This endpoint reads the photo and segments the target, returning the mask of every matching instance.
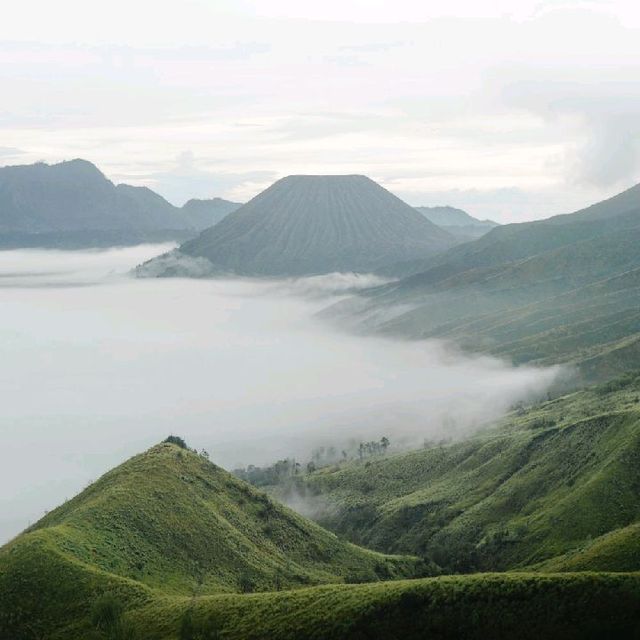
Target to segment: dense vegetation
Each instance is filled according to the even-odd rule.
[[[350,639],[489,638],[496,640],[512,638],[514,628],[522,638],[634,638],[640,629],[640,574],[484,574],[360,585],[333,585],[279,592],[204,596],[168,596],[131,581],[68,559],[32,539],[1,556],[0,587],[0,637],[4,640],[108,640],[283,639]]]
[[[404,581],[396,579],[435,568],[408,556],[387,556],[352,546],[283,507],[186,447],[185,441],[161,444],[119,466],[0,550],[0,638],[8,640],[58,639],[83,640],[246,638],[422,638],[427,632],[438,638],[509,638],[520,621],[526,638],[630,637],[640,623],[640,574],[547,574],[540,571],[638,570],[638,529],[635,523],[609,532],[578,548],[567,544],[567,532],[577,532],[573,538],[632,519],[632,502],[624,504],[626,476],[637,463],[633,449],[614,450],[613,442],[625,443],[634,427],[629,422],[623,430],[615,429],[597,444],[591,468],[612,468],[600,483],[591,477],[578,509],[550,508],[549,518],[524,509],[521,519],[534,521],[531,530],[522,534],[530,550],[525,554],[511,535],[517,525],[513,493],[496,491],[484,502],[502,510],[481,521],[498,532],[498,516],[508,534],[491,538],[488,548],[501,560],[551,556],[550,562],[532,568],[537,573],[465,576]],[[447,487],[444,466],[457,459],[453,474],[462,474],[455,491],[460,500],[469,492],[467,516],[440,523],[452,558],[466,558],[454,537],[471,530],[468,519],[489,511],[472,504],[478,495],[519,476],[509,468],[518,453],[509,449],[517,443],[536,441],[541,430],[577,431],[574,420],[580,413],[620,406],[623,425],[635,407],[637,387],[634,380],[555,401],[504,423],[500,432],[463,443],[369,461],[347,461],[339,471],[328,467],[304,477],[334,488],[330,495],[352,496],[360,515],[346,533],[359,529],[373,543],[410,548],[430,528],[417,520],[412,527],[411,512]],[[523,474],[517,484],[526,492],[526,478],[538,477],[537,494],[528,496],[534,504],[543,498],[541,477],[552,470],[544,466],[537,475]],[[554,474],[553,483],[571,467],[579,486],[584,486],[573,458]],[[362,499],[379,506],[376,527],[367,519]],[[558,406],[567,423],[550,426]],[[572,493],[554,493],[553,500],[561,505]],[[504,465],[491,457],[498,451],[506,453]],[[323,583],[332,585],[286,591],[294,587]],[[406,483],[412,492],[399,498],[399,488]],[[559,466],[566,449],[551,461]],[[501,543],[513,550],[502,554]],[[602,496],[606,483],[614,488]],[[547,536],[540,553],[541,533]],[[522,469],[533,462],[521,459]]]

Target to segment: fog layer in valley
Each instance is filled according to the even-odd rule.
[[[411,343],[350,336],[324,325],[312,315],[350,289],[379,282],[368,277],[336,275],[292,281],[133,279],[126,274],[137,264],[171,248],[165,245],[91,252],[23,251],[0,252],[0,383],[3,462],[0,466],[0,543],[4,541],[119,462],[174,433],[183,436],[191,446],[209,450],[212,460],[229,469],[239,464],[262,464],[291,454],[305,459],[313,446],[339,444],[352,438],[378,439],[385,434],[395,446],[420,443],[424,438],[457,437],[502,414],[515,400],[543,392],[559,372],[555,369],[512,368],[492,358],[462,356],[436,342]]]

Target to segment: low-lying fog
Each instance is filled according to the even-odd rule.
[[[241,464],[270,462],[281,456],[297,455],[303,460],[315,445],[340,444],[351,438],[390,438],[392,446],[463,433],[500,414],[522,396],[543,392],[557,374],[557,370],[514,369],[495,359],[460,356],[436,342],[410,343],[351,336],[321,324],[312,314],[350,286],[368,284],[369,278],[339,275],[288,282],[259,282],[244,280],[136,280],[126,275],[131,267],[169,248],[157,245],[102,251],[70,252],[25,250],[0,252],[0,370],[2,461],[0,468],[0,543],[12,536],[117,463],[174,433],[184,437],[191,446],[209,450],[212,460],[229,469]]]

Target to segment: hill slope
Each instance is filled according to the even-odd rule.
[[[606,202],[581,212],[537,222],[497,227],[478,240],[454,247],[432,261],[426,270],[389,285],[367,292],[334,308],[331,313],[361,329],[412,338],[445,338],[472,350],[488,351],[512,359],[515,363],[532,362],[543,364],[565,362],[577,365],[588,381],[604,379],[633,368],[634,344],[640,336],[640,325],[637,310],[640,305],[640,253],[636,249],[640,240],[640,201],[635,210],[627,210],[640,191],[635,188]]]
[[[314,582],[340,582],[348,571],[357,571],[357,580],[405,574],[416,566],[411,559],[383,556],[342,543],[331,534],[285,509],[190,451],[162,444],[118,467],[0,550],[0,639],[5,640],[108,640],[174,640],[178,638],[283,639],[307,638],[352,640],[401,638],[512,638],[515,631],[523,638],[598,638],[607,633],[630,638],[640,627],[640,574],[477,575],[385,582],[363,585],[334,584],[279,592],[248,594],[247,572],[255,589],[276,589]]]
[[[427,220],[411,207],[365,176],[291,176],[278,181],[216,225],[180,247],[180,254],[193,259],[208,260],[213,271],[259,276],[297,276],[339,272],[374,272],[389,264],[433,254],[455,244],[452,236]],[[160,258],[155,266],[163,264]],[[158,269],[151,269],[155,276]]]
[[[36,618],[52,628],[66,620],[58,601],[67,592],[72,619],[86,617],[87,599],[93,591],[117,591],[125,601],[139,603],[154,597],[171,595],[187,597],[212,593],[276,590],[314,584],[387,579],[412,575],[421,565],[415,558],[387,556],[355,547],[277,503],[195,453],[172,444],[161,444],[115,468],[78,495],[53,511],[0,550],[0,610],[16,613],[4,623],[21,629],[25,618]],[[35,583],[51,580],[34,602]]]
[[[83,160],[74,160],[52,165],[42,164],[0,167],[0,246],[63,246],[123,243],[169,238],[184,239],[219,221],[223,212],[231,211],[237,205],[218,199],[187,205],[181,209],[174,206],[148,188],[113,184],[92,164]]]
[[[463,441],[370,461],[368,465],[357,462],[323,469],[304,477],[294,486],[296,499],[305,496],[320,523],[358,543],[390,552],[417,553],[440,565],[446,572],[489,570],[521,570],[534,564],[550,570],[568,569],[640,571],[640,550],[636,525],[640,519],[640,377],[559,398],[507,417],[500,426]],[[276,490],[286,501],[289,488],[285,486]]]
[[[164,591],[189,594],[195,589],[204,592],[237,590],[242,580],[259,589],[338,581],[357,575],[371,579],[394,575],[406,575],[411,560],[392,559],[343,543],[332,534],[272,501],[267,495],[256,490],[194,453],[171,444],[162,444],[126,462],[101,478],[80,494],[48,514],[26,532],[26,537],[43,535],[77,560]]]

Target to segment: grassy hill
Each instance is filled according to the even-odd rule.
[[[232,596],[207,597],[191,601],[157,602],[142,608],[132,614],[136,627],[145,629],[145,639],[154,640],[176,638],[176,619],[189,612],[198,637],[234,640],[381,640],[422,640],[426,638],[441,640],[476,639],[511,640],[516,632],[520,639],[568,639],[634,638],[639,630],[640,576],[636,574],[510,575],[485,574],[476,576],[450,577],[360,585],[337,585],[279,593]]]
[[[124,593],[127,600],[141,601],[153,594],[193,596],[202,594],[277,590],[314,584],[370,581],[411,576],[421,567],[416,558],[392,557],[355,547],[298,515],[193,452],[168,443],[157,446],[112,470],[77,496],[50,513],[0,551],[0,608],[56,626],[61,594],[69,593],[69,611],[76,613],[94,590],[115,589]]]
[[[299,516],[195,453],[172,444],[162,444],[125,462],[0,549],[0,639],[5,640],[95,640],[316,639],[511,638],[515,628],[523,638],[570,638],[633,637],[640,627],[640,573],[558,573],[482,574],[407,580],[384,580],[410,575],[425,566],[409,556],[389,556],[355,547]],[[479,460],[494,467],[482,484],[501,482],[490,453],[508,445],[488,443],[465,456],[470,458],[457,492],[467,489],[470,478],[481,479]],[[620,501],[609,520],[594,516],[595,528],[608,528],[610,519],[623,524],[632,515]],[[365,495],[378,495],[377,483],[386,474],[379,463],[364,468],[372,484]],[[413,473],[406,486],[417,486],[425,469],[420,460],[395,468]],[[548,408],[540,408],[535,416],[523,417],[520,431],[539,429],[529,422],[541,420]],[[416,533],[405,519],[406,534],[397,546],[407,546]],[[418,504],[422,488],[412,492],[406,504]],[[564,550],[564,541],[553,540],[547,550]],[[604,442],[601,450],[613,461],[619,459]],[[584,494],[585,507],[598,491],[596,486]],[[383,494],[390,505],[399,486]],[[503,469],[507,475],[514,456],[508,455]],[[383,515],[380,535],[384,538],[388,528]],[[619,463],[637,464],[630,455]],[[347,478],[359,469],[342,469]],[[381,463],[398,463],[400,456]],[[616,484],[616,495],[626,495]],[[461,453],[458,467],[465,468]],[[366,518],[359,519],[367,532]]]
[[[77,496],[51,512],[24,533],[22,537],[41,536],[76,560],[117,575],[136,580],[150,587],[177,593],[236,591],[241,589],[262,590],[340,581],[357,577],[373,580],[383,577],[402,577],[410,574],[413,561],[408,558],[390,558],[352,546],[272,500],[266,495],[189,450],[165,443],[131,459],[105,475]]]
[[[356,462],[325,468],[304,477],[292,490],[307,498],[310,510],[317,506],[317,521],[355,542],[394,553],[416,553],[439,565],[444,572],[457,572],[522,569],[550,561],[549,567],[583,567],[590,570],[640,570],[636,524],[640,519],[640,378],[626,378],[611,384],[575,393],[510,415],[496,427],[459,442],[381,458],[366,464]],[[290,489],[279,489],[285,500]]]
[[[5,640],[205,640],[296,640],[300,638],[323,640],[379,640],[436,638],[441,639],[474,638],[511,639],[515,630],[524,639],[636,638],[640,628],[640,574],[482,574],[356,585],[330,585],[270,593],[193,596],[166,595],[135,582],[68,560],[52,547],[32,538],[0,556],[0,639]]]

